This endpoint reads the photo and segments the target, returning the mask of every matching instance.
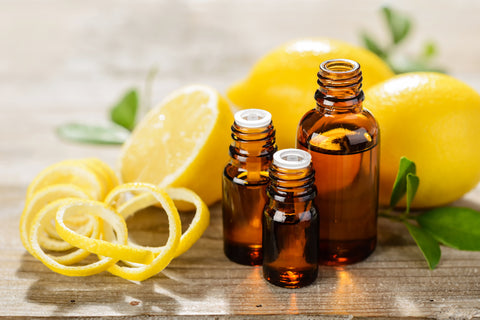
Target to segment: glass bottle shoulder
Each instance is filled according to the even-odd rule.
[[[335,154],[346,154],[358,152],[373,148],[379,143],[379,127],[377,122],[371,112],[364,108],[357,112],[340,111],[330,112],[324,112],[318,107],[307,112],[300,121],[297,133],[297,147],[308,149],[320,149],[317,151]]]
[[[317,219],[318,214],[316,209],[314,205],[311,205],[306,208],[304,206],[304,210],[295,211],[289,210],[280,206],[265,206],[265,215],[269,217],[274,221],[280,223],[291,224],[295,224],[309,221]]]
[[[248,171],[245,166],[240,165],[236,165],[231,161],[225,166],[223,174],[224,178],[228,180],[232,183],[240,185],[248,185],[252,186],[257,185],[264,185],[268,184],[269,180],[268,171],[268,164],[264,164],[263,166],[260,166],[261,170]]]

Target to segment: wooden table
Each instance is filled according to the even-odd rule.
[[[27,184],[40,170],[50,164],[68,158],[98,157],[112,165],[116,164],[120,148],[73,144],[59,140],[54,133],[54,127],[69,121],[100,121],[106,118],[107,110],[124,90],[132,86],[142,87],[147,72],[153,65],[160,69],[152,99],[155,103],[175,88],[192,83],[210,84],[223,92],[230,84],[246,75],[253,62],[270,49],[288,40],[305,36],[323,36],[337,38],[356,43],[360,29],[368,29],[385,38],[377,10],[382,1],[342,2],[280,0],[276,1],[126,1],[101,0],[93,1],[26,1],[4,0],[0,4],[0,204],[0,316],[5,318],[122,317],[169,319],[187,318],[196,319],[218,318],[247,319],[262,315],[263,319],[278,319],[280,315],[294,319],[345,319],[369,317],[414,318],[480,318],[480,253],[464,252],[442,247],[443,256],[437,269],[431,272],[404,227],[383,219],[379,220],[379,245],[374,254],[364,262],[342,268],[321,267],[319,280],[313,285],[299,290],[290,290],[274,287],[263,281],[260,268],[241,266],[227,260],[222,253],[221,211],[218,204],[211,207],[212,221],[204,236],[186,254],[172,262],[164,272],[142,283],[129,282],[106,273],[84,278],[70,278],[53,273],[25,251],[19,239],[18,226]],[[434,38],[442,49],[437,63],[447,66],[450,73],[467,82],[480,92],[479,4],[474,0],[430,2],[409,0],[397,5],[416,19],[417,31],[405,50],[415,50],[424,39]],[[163,230],[160,215],[145,211],[128,222],[135,233],[148,227],[147,234]],[[480,186],[455,204],[480,209]]]

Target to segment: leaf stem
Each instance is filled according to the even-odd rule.
[[[402,222],[402,223],[409,220],[416,220],[416,218],[408,213],[406,212],[404,212],[400,214],[394,214],[390,213],[394,210],[391,208],[387,208],[389,209],[383,210],[378,212],[378,216],[381,217],[386,218],[390,220],[398,222]]]
[[[397,216],[393,215],[383,212],[379,212],[378,215],[380,217],[386,218],[390,220],[400,222],[404,222],[405,220],[405,218],[401,216]]]

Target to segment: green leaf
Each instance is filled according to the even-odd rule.
[[[416,175],[412,173],[408,173],[406,177],[406,213],[408,214],[410,211],[410,206],[413,200],[418,189],[419,183],[419,177]]]
[[[445,73],[445,70],[443,68],[432,66],[422,58],[415,60],[409,59],[411,58],[407,58],[401,61],[395,61],[395,63],[390,62],[390,65],[394,72],[398,74],[400,73],[415,72],[436,72]]]
[[[408,17],[402,15],[396,11],[387,6],[386,6],[381,9],[387,22],[392,38],[394,44],[397,44],[404,40],[408,34],[411,28],[411,22]]]
[[[122,98],[111,110],[111,120],[115,123],[131,131],[134,128],[138,106],[138,94],[136,90],[129,90]]]
[[[451,207],[443,207],[434,209],[424,213],[416,218],[421,227],[425,229],[439,241],[444,244],[450,247],[462,250],[476,251],[480,251],[480,212],[469,208]]]
[[[429,233],[405,221],[404,223],[410,234],[420,249],[427,262],[430,269],[433,270],[437,265],[439,261],[441,256],[441,252],[439,244]]]
[[[399,168],[395,182],[392,191],[390,202],[390,207],[395,207],[396,205],[405,194],[407,190],[407,182],[406,178],[409,173],[416,174],[416,167],[414,162],[405,157],[401,157],[400,162]]]
[[[123,144],[129,135],[129,131],[115,124],[111,124],[107,126],[91,125],[76,123],[68,123],[57,128],[56,132],[61,138],[72,141],[97,144]]]
[[[435,56],[437,54],[437,50],[435,42],[429,41],[424,44],[423,52],[422,55],[424,59],[428,60]]]
[[[378,45],[376,41],[365,32],[361,33],[361,37],[365,47],[377,55],[382,59],[387,57],[387,53]]]

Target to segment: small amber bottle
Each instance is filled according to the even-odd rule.
[[[285,149],[275,153],[273,163],[270,169],[270,183],[267,189],[269,201],[265,208],[263,222],[263,274],[265,279],[275,285],[287,288],[297,288],[305,286],[315,281],[318,271],[318,220],[317,211],[314,205],[314,199],[316,194],[314,182],[314,173],[311,166],[311,157],[307,152],[296,149]]]
[[[297,147],[310,152],[315,173],[317,196],[315,201],[319,214],[320,227],[319,234],[319,263],[329,265],[343,265],[361,261],[371,254],[376,247],[377,229],[379,156],[379,129],[376,121],[371,113],[362,107],[364,96],[362,89],[362,73],[357,62],[345,59],[335,59],[323,62],[318,73],[318,89],[315,94],[317,107],[307,112],[301,120],[297,132]]]
[[[232,127],[232,142],[229,149],[231,159],[224,169],[223,180],[223,196],[222,200],[223,218],[224,253],[232,261],[246,265],[262,265],[262,215],[264,207],[267,202],[266,189],[269,181],[268,174],[268,169],[273,159],[273,155],[277,149],[275,142],[275,132],[271,119],[271,113],[258,109],[246,109],[236,113],[234,123]]]

